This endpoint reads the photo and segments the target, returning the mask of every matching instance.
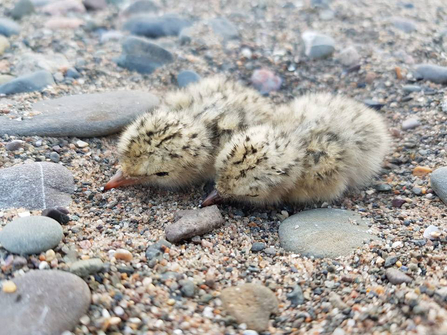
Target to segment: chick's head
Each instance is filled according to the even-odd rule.
[[[118,146],[121,168],[120,175],[116,178],[122,182],[109,188],[131,184],[144,183],[166,187],[178,187],[193,183],[197,179],[202,178],[212,164],[211,153],[213,147],[210,134],[204,125],[194,122],[194,118],[163,110],[159,110],[142,116],[129,126],[120,139]]]
[[[216,192],[221,198],[262,204],[279,202],[283,194],[293,187],[294,182],[299,175],[302,168],[300,161],[303,155],[299,150],[294,149],[294,144],[290,133],[278,131],[268,126],[256,126],[234,136],[218,155],[216,162]],[[204,205],[208,205],[206,199]]]

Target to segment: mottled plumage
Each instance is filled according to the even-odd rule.
[[[313,94],[296,99],[278,110],[276,126],[266,125],[252,127],[234,136],[219,154],[216,160],[216,189],[222,198],[261,204],[272,204],[281,202],[304,203],[319,201],[331,201],[341,196],[347,189],[358,188],[368,184],[380,170],[382,161],[390,146],[390,140],[384,120],[379,114],[360,103],[344,97],[325,94]],[[211,197],[204,205],[213,203]]]

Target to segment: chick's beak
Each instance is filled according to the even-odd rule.
[[[123,186],[134,185],[140,183],[140,180],[136,178],[126,178],[121,170],[119,170],[110,180],[105,186],[104,188],[104,192],[114,188],[117,188]]]
[[[223,198],[222,197],[216,189],[214,189],[206,198],[202,203],[201,206],[204,207],[216,204],[222,202]]]

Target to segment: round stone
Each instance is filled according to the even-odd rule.
[[[196,72],[192,71],[186,70],[181,72],[180,72],[177,77],[178,86],[182,88],[187,86],[192,83],[200,81],[201,78]]]
[[[80,317],[86,313],[89,307],[91,299],[90,291],[86,283],[80,278],[70,273],[53,270],[44,270],[40,271],[33,271],[12,280],[17,287],[16,291],[12,293],[0,292],[0,322],[2,326],[1,333],[19,335],[42,334],[60,334],[67,330],[71,330],[78,324]]]
[[[335,49],[335,41],[332,37],[315,32],[311,31],[307,31],[302,34],[302,39],[305,47],[304,51],[305,55],[311,59],[321,59],[326,58],[332,55]]]
[[[0,234],[0,242],[4,248],[10,252],[18,254],[37,254],[57,246],[63,238],[63,232],[61,227],[58,222],[48,217],[38,216],[30,216],[16,219],[6,225]]]
[[[281,245],[285,250],[295,252],[307,256],[336,258],[336,257],[349,255],[354,250],[362,246],[364,240],[368,240],[376,238],[367,232],[368,228],[366,221],[357,213],[338,209],[316,209],[299,213],[290,217],[281,223],[279,230],[279,236]]]
[[[81,260],[73,263],[70,267],[70,272],[79,276],[84,277],[94,274],[103,270],[104,266],[103,262],[98,258],[92,258],[94,259]]]

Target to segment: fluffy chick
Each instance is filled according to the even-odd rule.
[[[367,184],[380,170],[382,161],[389,148],[390,141],[384,119],[373,110],[353,100],[344,97],[325,94],[315,94],[298,98],[287,106],[288,110],[283,106],[284,119],[289,121],[275,126],[262,125],[250,128],[234,136],[222,150],[216,160],[216,190],[204,201],[203,205],[210,205],[220,198],[259,204],[274,204],[282,202],[299,203],[308,203],[318,201],[331,201],[341,196],[346,190],[359,188]]]
[[[144,183],[165,187],[179,187],[191,184],[195,182],[214,178],[214,163],[217,153],[236,131],[240,131],[251,125],[267,122],[274,117],[274,109],[267,100],[254,90],[220,76],[213,76],[191,85],[185,89],[170,93],[166,96],[161,106],[139,118],[125,130],[119,141],[118,150],[122,170],[118,172],[106,186],[104,190],[125,185]]]

